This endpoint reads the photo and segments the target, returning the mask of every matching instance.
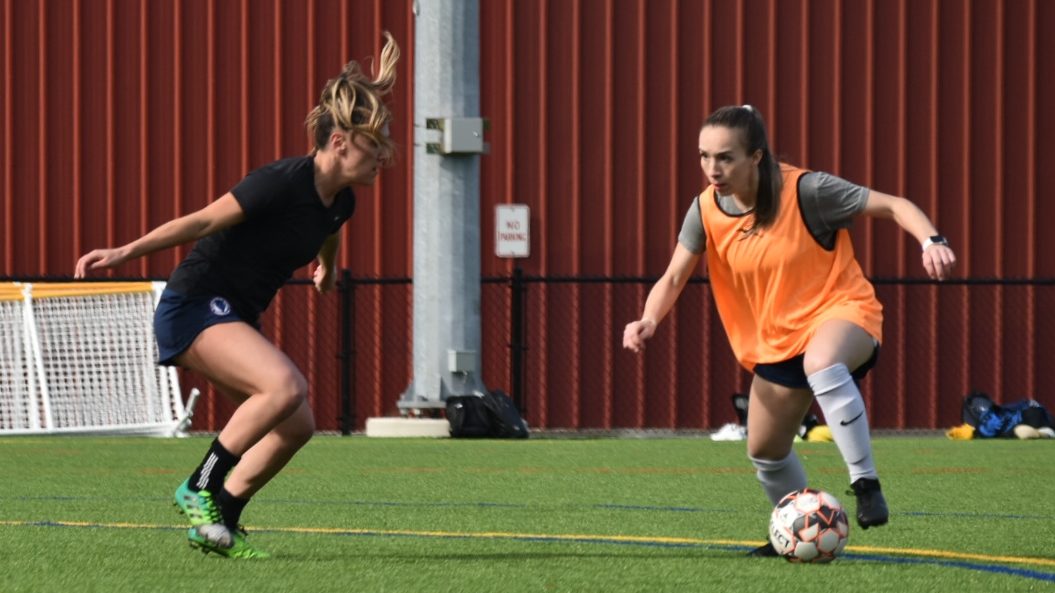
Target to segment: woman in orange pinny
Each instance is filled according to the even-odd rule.
[[[738,362],[753,374],[747,417],[747,451],[763,489],[773,505],[789,492],[808,486],[805,472],[791,445],[814,398],[818,402],[849,471],[858,524],[863,528],[887,524],[889,514],[872,454],[867,414],[857,383],[875,364],[881,339],[882,308],[856,260],[847,229],[857,215],[893,219],[922,246],[921,264],[932,279],[945,280],[955,264],[955,254],[926,215],[909,200],[864,188],[834,176],[778,163],[770,150],[762,117],[753,107],[747,105],[722,107],[709,116],[699,132],[700,165],[710,184],[690,206],[668,268],[649,293],[641,318],[625,326],[623,347],[639,353],[674,304],[705,251],[716,307]],[[777,555],[769,543],[750,553],[759,556]]]

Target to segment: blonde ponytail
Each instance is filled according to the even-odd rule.
[[[394,146],[385,129],[393,116],[382,98],[393,90],[396,79],[396,64],[400,57],[400,50],[391,34],[385,30],[386,43],[381,51],[377,75],[371,80],[356,61],[348,62],[338,76],[327,81],[320,95],[319,104],[306,116],[305,125],[316,151],[325,148],[334,129],[352,131],[369,136],[380,148],[381,160],[389,160],[394,153]]]

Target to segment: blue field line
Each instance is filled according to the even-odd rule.
[[[411,508],[492,508],[501,509],[582,508],[618,511],[688,513],[756,514],[758,510],[742,508],[711,508],[684,506],[645,505],[612,503],[574,504],[543,504],[507,503],[480,501],[382,501],[335,499],[288,499],[261,497],[253,501],[255,505],[335,505]],[[951,518],[989,520],[1040,520],[1055,521],[1055,516],[1022,514],[937,511],[893,511],[891,515],[898,516]],[[0,500],[31,501],[73,501],[116,500],[150,502],[166,502],[170,498],[147,497],[81,496],[49,495],[45,496],[0,496]]]
[[[492,539],[498,541],[510,541],[534,543],[579,543],[656,548],[677,548],[722,549],[735,549],[735,547],[718,546],[688,542],[639,541],[616,540],[601,536],[593,537],[570,537],[530,535],[495,538],[468,533],[464,534],[448,534],[442,535],[407,532],[403,533],[396,533],[377,531],[368,531],[350,532],[333,532],[329,534],[341,537],[361,537],[427,539],[469,540]],[[254,528],[252,533],[288,533],[284,530],[270,530],[266,528]]]
[[[975,571],[1009,575],[1055,583],[1055,574],[1028,569],[1018,568],[994,564],[981,564],[957,560],[914,558],[900,557],[876,554],[844,553],[843,558],[892,564],[928,564],[946,567],[966,569]]]
[[[525,509],[534,506],[524,503],[501,503],[477,501],[453,502],[436,501],[424,502],[371,501],[357,500],[312,500],[290,499],[272,499],[266,500],[262,499],[258,502],[266,502],[271,504],[312,505],[340,505],[363,506],[398,507],[450,508],[521,508]]]
[[[1004,514],[965,512],[941,512],[919,511],[901,511],[895,514],[908,516],[931,517],[979,518],[986,519],[1010,519],[1033,520],[1055,520],[1055,516],[1051,515]]]
[[[416,532],[399,532],[363,530],[312,531],[304,528],[307,533],[314,535],[333,535],[341,537],[442,539],[457,540],[476,540],[485,539],[534,543],[613,545],[637,547],[718,550],[742,553],[750,551],[753,547],[736,544],[689,542],[680,542],[640,539],[629,540],[616,537],[594,536],[559,536],[502,534],[501,538],[491,534]],[[847,552],[842,555],[842,559],[890,564],[915,565],[926,565],[1025,578],[1040,581],[1055,583],[1055,574],[1036,570],[950,559],[916,558],[870,553]],[[49,521],[28,521],[18,523],[22,526],[79,528],[86,529],[130,529],[182,531],[184,527],[160,525],[124,525],[93,523],[74,524]],[[254,533],[287,534],[298,531],[293,528],[255,528]],[[758,561],[758,559],[750,559],[745,556],[745,561]]]
[[[597,504],[591,505],[589,507],[607,510],[651,511],[668,512],[703,513],[728,513],[732,514],[752,511],[728,509],[712,509],[692,507],[669,506],[636,505],[624,504]]]

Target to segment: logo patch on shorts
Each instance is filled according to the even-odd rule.
[[[215,297],[210,301],[209,306],[212,313],[217,316],[225,316],[231,313],[231,307],[228,301],[221,297]]]

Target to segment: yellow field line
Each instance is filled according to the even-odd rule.
[[[764,542],[753,540],[706,539],[682,537],[613,535],[593,534],[542,534],[499,532],[459,532],[313,527],[256,527],[261,531],[308,534],[404,536],[442,538],[524,540],[529,539],[540,539],[556,541],[575,541],[590,540],[620,543],[749,546],[758,546]],[[993,555],[929,549],[864,546],[847,546],[847,552],[924,557],[948,560],[965,560],[1038,566],[1055,566],[1055,559],[1047,558]],[[186,525],[168,525],[115,522],[55,521],[22,521],[0,520],[0,526],[39,526],[43,524],[51,526],[106,528],[122,529],[183,529]]]

